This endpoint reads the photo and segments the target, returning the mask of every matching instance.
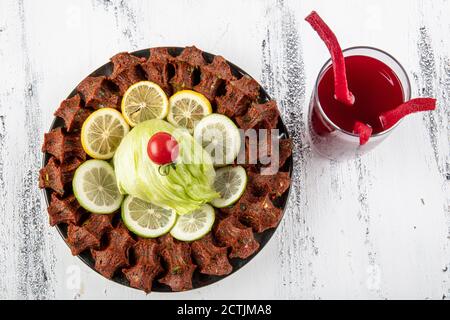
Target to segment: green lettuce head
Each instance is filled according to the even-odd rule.
[[[177,129],[166,121],[154,119],[143,122],[134,127],[127,136],[123,139],[114,156],[114,167],[119,189],[122,193],[131,195],[164,208],[174,209],[179,214],[185,214],[220,196],[214,189],[213,185],[215,173],[210,155],[194,139],[186,130]],[[151,161],[147,153],[147,145],[150,138],[157,132],[166,132],[170,134],[177,140],[179,148],[179,154],[173,166],[171,166],[166,176],[160,173],[159,166]]]

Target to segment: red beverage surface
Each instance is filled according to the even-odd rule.
[[[347,78],[349,88],[355,97],[355,102],[353,106],[348,106],[338,101],[334,98],[334,79],[332,65],[325,72],[319,83],[318,90],[318,95],[320,103],[324,112],[331,121],[340,128],[352,133],[356,120],[369,125],[373,128],[373,133],[377,133],[387,129],[382,127],[379,117],[382,112],[393,109],[403,103],[404,99],[403,94],[403,89],[400,81],[392,69],[382,62],[374,58],[366,56],[350,56],[345,58]]]

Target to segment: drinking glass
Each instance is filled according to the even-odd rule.
[[[323,156],[333,160],[347,159],[352,158],[365,153],[374,148],[390,134],[400,122],[382,132],[374,133],[366,144],[360,146],[359,139],[359,135],[341,128],[332,121],[325,113],[320,103],[318,92],[319,83],[327,70],[332,64],[330,58],[321,69],[317,78],[312,95],[309,108],[308,121],[308,132],[312,150]],[[366,56],[377,59],[390,67],[397,76],[401,84],[403,92],[403,102],[410,100],[411,96],[411,85],[407,74],[405,70],[397,60],[389,54],[379,49],[371,47],[360,46],[358,47],[353,47],[343,50],[344,57],[353,56]]]

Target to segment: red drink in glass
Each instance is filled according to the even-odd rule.
[[[355,98],[355,103],[351,106],[346,105],[334,99],[334,76],[331,61],[327,62],[319,73],[311,100],[309,118],[309,132],[313,149],[322,155],[332,159],[348,158],[365,152],[371,149],[384,139],[393,128],[383,128],[379,119],[381,113],[395,108],[404,102],[410,99],[410,82],[404,69],[392,56],[378,49],[367,47],[356,47],[344,50],[348,86]],[[360,146],[358,134],[353,133],[354,124],[358,121],[371,126],[373,130],[371,138],[365,145]]]

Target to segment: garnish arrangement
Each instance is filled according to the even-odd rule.
[[[290,183],[291,139],[279,137],[279,172],[269,175],[261,175],[262,163],[236,163],[242,144],[239,130],[283,128],[275,101],[268,100],[257,82],[219,56],[211,56],[194,47],[182,49],[152,48],[144,55],[120,53],[111,58],[111,71],[86,77],[54,113],[57,119],[50,132],[45,134],[42,150],[45,154],[44,166],[41,170],[39,184],[50,200],[48,211],[50,224],[60,229],[72,253],[92,262],[93,268],[104,276],[145,291],[184,291],[216,281],[244,264],[265,244],[264,234],[274,229],[281,219]]]

